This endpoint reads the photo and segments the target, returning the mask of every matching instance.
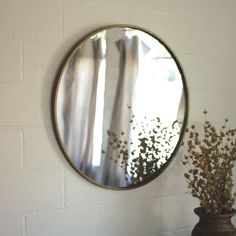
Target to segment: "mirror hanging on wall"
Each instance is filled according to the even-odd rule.
[[[55,89],[53,104],[53,117],[56,135],[60,146],[66,157],[71,164],[83,177],[100,186],[113,189],[124,189],[137,187],[149,182],[159,175],[168,165],[175,154],[181,140],[186,123],[187,115],[187,93],[186,84],[183,72],[176,58],[169,48],[159,39],[151,33],[138,27],[126,25],[115,25],[102,28],[90,34],[75,45],[64,62],[58,76]]]

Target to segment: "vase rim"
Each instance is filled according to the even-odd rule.
[[[236,213],[236,209],[232,208],[231,211],[231,212],[224,214],[214,214],[216,215],[206,213],[205,210],[205,208],[203,207],[197,207],[194,209],[194,213],[198,215],[199,217],[202,216],[200,217],[204,216],[214,218],[226,218],[234,216]]]

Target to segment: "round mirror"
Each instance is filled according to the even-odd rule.
[[[187,109],[187,91],[184,76],[180,66],[170,49],[159,39],[151,33],[137,27],[126,25],[115,25],[100,29],[92,33],[76,44],[67,57],[60,71],[55,90],[53,105],[53,118],[58,141],[65,155],[74,168],[87,179],[96,184],[107,188],[118,189],[124,189],[137,187],[149,182],[159,175],[167,166],[175,154],[181,140],[186,123]]]

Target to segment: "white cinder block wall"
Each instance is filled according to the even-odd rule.
[[[198,202],[188,195],[181,163],[182,154],[181,150],[166,171],[157,179],[144,187],[127,191],[114,191],[102,189],[87,182],[72,169],[62,155],[55,140],[50,119],[50,98],[53,84],[58,67],[67,50],[79,39],[90,31],[102,26],[119,23],[126,23],[144,27],[153,32],[163,39],[175,53],[184,70],[189,88],[190,100],[190,121],[197,123],[202,119],[202,111],[205,106],[210,110],[212,119],[218,122],[229,116],[232,125],[236,125],[236,112],[235,108],[236,92],[235,61],[236,45],[236,0],[230,0],[101,0],[0,0],[0,236],[7,236],[161,236],[188,236],[197,219],[192,212]]]

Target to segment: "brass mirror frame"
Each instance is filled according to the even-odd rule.
[[[81,176],[90,182],[95,185],[106,189],[117,190],[125,190],[137,188],[142,186],[152,181],[158,177],[169,165],[177,153],[184,135],[184,132],[187,125],[189,106],[189,99],[188,90],[184,73],[182,68],[180,64],[175,55],[167,45],[166,43],[153,33],[148,30],[141,27],[127,24],[115,24],[99,28],[95,30],[90,32],[76,42],[66,54],[59,67],[56,77],[54,81],[53,89],[51,95],[51,120],[54,133],[56,139],[61,151],[73,169]],[[59,130],[56,113],[56,104],[59,86],[61,80],[61,76],[66,68],[67,63],[72,57],[80,45],[90,38],[94,35],[103,30],[115,29],[113,28],[130,28],[136,30],[142,31],[142,32],[146,33],[154,38],[161,44],[162,44],[172,57],[178,69],[181,76],[182,80],[184,95],[184,116],[182,126],[182,128],[180,132],[178,141],[172,153],[166,162],[159,170],[158,172],[152,175],[139,184],[132,184],[128,186],[124,187],[113,187],[100,184],[95,181],[91,179],[87,176],[75,166],[68,155],[66,150],[60,137]]]

